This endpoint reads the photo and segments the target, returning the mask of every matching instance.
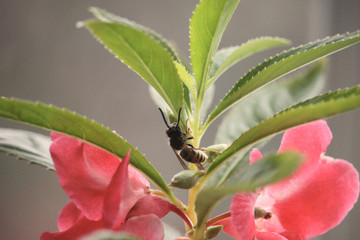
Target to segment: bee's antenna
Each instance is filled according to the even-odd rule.
[[[180,120],[180,116],[182,108],[180,108],[179,111],[178,115],[178,119],[176,127],[180,126],[179,125]]]
[[[170,127],[167,122],[164,114],[162,110],[161,109],[160,107],[159,109],[162,115],[164,121],[167,127],[170,129]]]

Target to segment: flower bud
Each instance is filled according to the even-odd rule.
[[[196,184],[201,177],[205,174],[205,171],[197,171],[197,172],[190,170],[185,170],[178,173],[171,179],[171,183],[170,186],[185,189],[189,189],[196,185]]]
[[[216,157],[227,148],[230,146],[227,144],[214,144],[216,145],[211,145],[203,149],[205,150],[204,152],[208,157],[205,164],[209,164],[213,162]],[[208,150],[210,151],[205,151]]]
[[[206,238],[207,239],[211,239],[215,237],[222,231],[223,227],[223,225],[218,225],[216,226],[211,226],[207,228],[206,235],[205,234]]]

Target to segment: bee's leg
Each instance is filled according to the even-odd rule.
[[[181,157],[178,153],[173,147],[172,149],[174,152],[180,163],[185,170],[189,170],[188,166],[185,164]]]
[[[189,129],[188,124],[189,119],[187,119],[186,122],[186,134],[187,136],[190,131],[190,127]]]
[[[216,153],[220,155],[222,153],[216,150],[209,149],[199,148],[195,148],[193,149],[204,151],[212,152]]]
[[[188,123],[189,119],[187,119],[186,122],[186,131],[185,136],[189,136],[188,135],[190,136],[185,139],[187,140],[194,139],[193,135],[192,137],[190,130],[191,131],[189,126],[188,128]]]
[[[205,168],[203,167],[201,163],[197,162],[193,164],[196,164],[197,168],[202,171],[205,171]]]
[[[186,145],[191,147],[191,148],[195,149],[195,148],[192,144],[186,143]]]

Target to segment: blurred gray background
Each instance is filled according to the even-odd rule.
[[[164,134],[165,127],[158,110],[149,97],[147,84],[110,54],[84,29],[77,29],[75,25],[77,21],[87,19],[91,17],[87,10],[91,6],[98,6],[151,28],[175,43],[185,57],[189,56],[188,49],[188,21],[197,2],[193,0],[106,0],[101,1],[37,0],[22,1],[12,0],[0,0],[0,95],[49,103],[72,110],[93,119],[115,130],[146,155],[147,159],[156,167],[168,182],[181,168],[168,145],[168,140]],[[360,0],[242,0],[225,33],[221,46],[225,47],[242,43],[251,38],[262,36],[280,36],[292,40],[294,46],[338,33],[360,29]],[[56,220],[59,211],[69,200],[60,187],[55,173],[47,171],[39,166],[31,165],[0,153],[0,238],[10,240],[37,239],[43,231],[57,231]],[[335,136],[326,154],[351,161],[360,171],[360,131],[358,126],[360,111],[358,110],[327,120]],[[360,83],[360,44],[331,56],[326,90],[349,87]],[[234,67],[218,80],[214,104],[218,102],[235,82],[248,70],[265,58],[270,56],[284,49],[277,49],[251,58]],[[358,203],[341,225],[317,239],[357,239],[360,234],[360,204]],[[203,139],[202,146],[211,144],[215,133],[217,121]],[[0,119],[0,127],[10,127],[39,130]],[[167,220],[179,230],[184,226],[178,218],[171,216]],[[216,210],[216,212],[227,211],[228,201]],[[175,191],[182,199],[186,201],[185,191]],[[276,152],[279,143],[271,144]],[[218,239],[226,239],[224,235]],[[39,131],[45,134],[49,132]]]

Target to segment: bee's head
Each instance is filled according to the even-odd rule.
[[[160,111],[162,115],[163,119],[165,123],[168,128],[165,132],[166,134],[169,138],[177,136],[181,136],[182,132],[182,130],[180,126],[179,127],[180,116],[182,108],[181,107],[178,114],[178,118],[177,122],[172,123],[169,125],[162,110],[159,108]]]
[[[169,128],[165,131],[166,135],[170,138],[172,137],[181,136],[182,132],[182,130],[180,126],[176,123],[172,123]]]

